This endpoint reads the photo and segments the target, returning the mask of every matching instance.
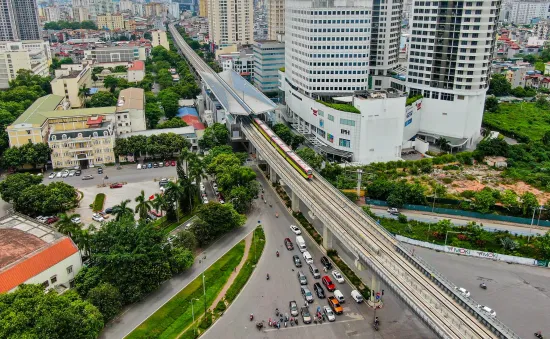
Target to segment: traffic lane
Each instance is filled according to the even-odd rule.
[[[522,265],[508,264],[503,262],[444,253],[414,246],[416,255],[420,256],[427,262],[457,285],[466,289],[471,293],[471,298],[481,304],[488,306],[496,312],[498,319],[508,326],[521,337],[528,338],[536,331],[541,330],[544,335],[550,333],[550,324],[547,319],[550,312],[550,270],[546,268],[534,267]],[[481,282],[485,282],[488,290],[483,290],[478,286]]]
[[[62,178],[49,179],[48,176],[52,171],[48,171],[45,175],[44,181],[46,184],[50,181],[62,181],[77,188],[95,186],[105,183],[125,182],[130,183],[139,183],[139,182],[159,180],[162,178],[177,178],[176,167],[169,166],[171,167],[154,168],[142,170],[137,170],[135,165],[124,165],[121,170],[117,170],[115,166],[104,167],[103,174],[97,174],[97,167],[83,170],[81,176],[77,176]],[[86,175],[93,175],[94,179],[86,180],[81,179]],[[104,179],[106,175],[109,179]]]

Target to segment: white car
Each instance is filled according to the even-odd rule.
[[[208,204],[209,202],[208,198],[206,197],[207,196],[203,197],[203,204]]]
[[[456,289],[459,290],[457,291],[465,297],[470,297],[470,292],[465,289],[461,287],[460,287]]]
[[[216,183],[214,182],[212,185],[214,191],[217,191],[218,187]]]
[[[69,176],[69,171],[66,170],[62,172],[62,177],[65,178]]]
[[[105,219],[100,215],[96,213],[97,214],[93,214],[92,218],[94,221],[103,222]]]
[[[53,172],[48,176],[50,180],[51,179],[52,179],[56,177],[56,173],[54,172]]]
[[[479,308],[490,316],[492,317],[496,317],[496,312],[490,308],[486,306],[482,305],[477,305],[478,309]]]
[[[204,183],[200,182],[200,190],[201,192],[206,190],[205,189]]]
[[[300,229],[298,227],[294,225],[290,225],[290,227],[291,231],[297,235],[300,235],[302,233]]]
[[[323,311],[327,318],[329,322],[331,322],[335,321],[336,318],[333,311],[332,310],[329,306],[324,306],[323,309]]]
[[[308,251],[306,251],[303,253],[303,257],[306,263],[309,264],[313,264],[313,259],[311,255]]]
[[[399,212],[397,208],[389,208],[388,207],[387,212],[393,215],[395,215],[399,214]]]
[[[76,170],[71,170],[69,173],[69,177],[71,177],[75,176],[76,172]]]
[[[63,172],[61,171],[56,174],[56,178],[58,178],[62,177]]]
[[[333,272],[332,270],[332,275],[337,282],[340,283],[344,283],[344,279],[342,275],[338,271],[334,270]]]
[[[79,217],[75,217],[71,219],[72,222],[76,224],[80,224],[81,223],[81,219]]]
[[[137,164],[137,170],[141,170],[142,167],[141,164]]]

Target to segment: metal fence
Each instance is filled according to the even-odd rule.
[[[477,212],[435,207],[419,205],[403,204],[404,209],[421,211],[452,215],[467,217],[472,218],[492,220],[506,222],[530,225],[533,219],[527,218],[490,214],[485,214]],[[387,202],[373,199],[367,199],[365,203],[380,206],[388,206]],[[535,225],[538,221],[538,226],[550,227],[550,221],[546,220],[541,220],[539,221],[535,220]]]

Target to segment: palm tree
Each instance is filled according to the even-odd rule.
[[[202,179],[207,177],[205,173],[203,161],[202,163],[201,159],[195,154],[193,153],[192,152],[188,158],[188,174],[190,178],[194,181],[196,185],[199,185],[202,180]]]
[[[129,199],[125,199],[127,200],[122,201],[117,205],[113,206],[112,211],[112,213],[116,216],[115,220],[118,221],[122,218],[129,215],[133,215],[134,213],[132,209],[128,207],[126,205],[132,201]]]
[[[162,195],[157,193],[156,192],[155,197],[151,202],[153,208],[161,213],[161,217],[163,215],[163,211],[166,210],[167,205],[166,207],[167,201],[165,195]]]
[[[67,235],[72,238],[81,228],[78,224],[75,223],[71,220],[73,219],[80,216],[79,214],[75,214],[69,215],[65,213],[58,214],[59,220],[56,225],[57,229],[59,232]]]
[[[450,148],[450,141],[449,141],[443,137],[438,138],[435,143],[442,151],[448,151]]]
[[[185,192],[184,188],[180,185],[178,180],[178,183],[168,182],[165,192],[165,197],[167,204],[167,209],[173,208],[175,203],[176,214],[179,222],[179,213],[181,201],[185,199]]]
[[[83,100],[82,107],[86,107],[86,102],[88,95],[89,97],[90,90],[85,84],[80,87],[79,89],[78,96],[81,97],[83,97]]]
[[[91,241],[92,235],[96,230],[95,226],[94,225],[90,225],[87,229],[82,229],[77,232],[75,238],[75,242],[77,245],[79,249],[83,254],[85,257],[89,257],[91,254]]]
[[[151,209],[151,201],[150,201],[145,197],[144,190],[141,190],[141,194],[135,198],[135,202],[137,202],[137,205],[135,209],[135,213],[139,213],[138,214],[141,220],[146,219],[148,213]]]

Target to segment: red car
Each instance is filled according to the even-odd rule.
[[[116,188],[120,188],[124,186],[120,183],[113,183],[115,184],[111,184],[110,187],[112,189]]]
[[[161,217],[162,216],[160,212],[159,214],[159,212],[155,210],[152,210],[149,212],[153,215],[157,217]]]
[[[172,160],[171,162],[171,166],[176,166],[176,161]]]
[[[325,285],[329,292],[330,291],[334,291],[336,289],[334,285],[329,277],[330,276],[323,276],[322,279],[323,284]]]
[[[170,162],[168,161],[166,161],[164,165],[166,166],[164,167],[169,167],[170,166]]]
[[[294,249],[292,241],[288,238],[285,238],[284,241],[285,247],[286,245],[287,250],[292,250]]]
[[[49,218],[46,221],[47,224],[50,224],[54,223],[60,219],[56,216],[54,216]]]

